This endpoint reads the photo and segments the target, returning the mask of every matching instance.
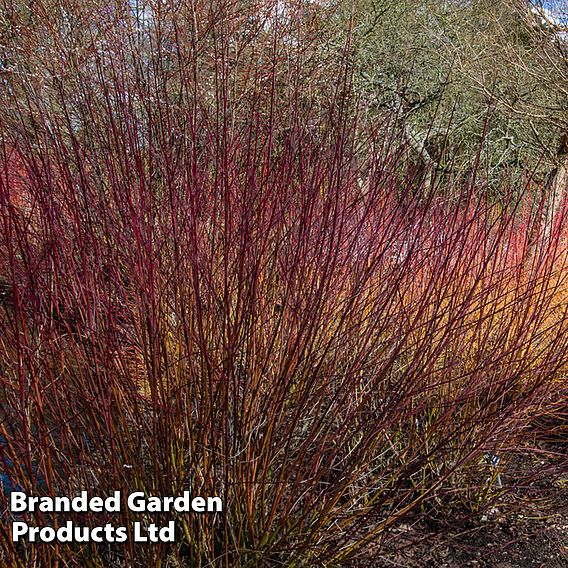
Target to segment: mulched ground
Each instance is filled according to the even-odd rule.
[[[545,477],[530,483],[520,491],[503,497],[484,513],[474,518],[458,523],[448,519],[435,525],[431,522],[419,521],[413,524],[403,524],[393,529],[380,546],[378,542],[367,548],[361,558],[348,564],[345,568],[391,568],[395,567],[436,568],[486,567],[497,568],[568,568],[568,467],[565,472],[553,480]],[[525,469],[538,467],[543,461],[526,459],[523,465]]]

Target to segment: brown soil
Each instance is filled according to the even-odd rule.
[[[568,568],[568,467],[564,472],[554,478],[544,476],[527,484],[524,488],[500,498],[487,511],[465,521],[453,522],[449,519],[436,525],[423,520],[397,526],[384,538],[382,543],[375,543],[367,548],[359,559],[348,564],[345,568],[382,568],[405,567],[458,568],[467,567],[516,568]],[[540,461],[526,459],[523,465],[524,469],[534,468]]]

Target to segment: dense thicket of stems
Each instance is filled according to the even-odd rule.
[[[0,123],[0,367],[0,455],[13,487],[45,495],[144,491],[156,495],[220,495],[226,507],[222,515],[176,515],[177,541],[174,545],[12,545],[8,512],[0,522],[3,561],[16,565],[158,566],[176,558],[183,566],[336,565],[408,515],[448,509],[476,511],[516,481],[506,476],[507,461],[517,452],[529,450],[541,424],[557,423],[567,394],[561,381],[567,364],[566,262],[561,219],[545,233],[529,183],[521,198],[499,206],[483,199],[481,171],[442,197],[438,185],[400,174],[401,156],[384,128],[360,147],[356,102],[350,90],[348,45],[328,93],[311,92],[302,78],[309,68],[300,23],[240,19],[223,4],[208,9],[191,4],[155,15],[151,29],[136,27],[128,16],[103,11],[82,22],[80,38],[61,28],[45,29],[42,41],[55,58],[30,81],[15,79],[2,96],[13,112]],[[69,518],[79,525],[127,524],[147,517],[123,510],[122,514],[29,515],[30,523],[56,525]]]

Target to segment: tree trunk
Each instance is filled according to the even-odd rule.
[[[568,185],[568,134],[564,134],[561,139],[558,151],[558,160],[557,165],[551,173],[546,189],[547,192],[545,206],[543,235],[545,242],[549,243],[553,234],[554,226],[558,219],[559,214],[563,205],[564,199]]]

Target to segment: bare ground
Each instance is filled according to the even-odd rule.
[[[397,526],[384,538],[382,543],[374,543],[367,548],[359,559],[348,564],[345,568],[389,568],[398,567],[421,568],[454,568],[471,567],[512,568],[568,568],[568,468],[555,478],[543,476],[528,483],[523,487],[499,499],[484,512],[458,522],[449,518],[435,522],[422,520]],[[540,457],[524,459],[521,466],[525,471],[532,471],[545,463]]]

